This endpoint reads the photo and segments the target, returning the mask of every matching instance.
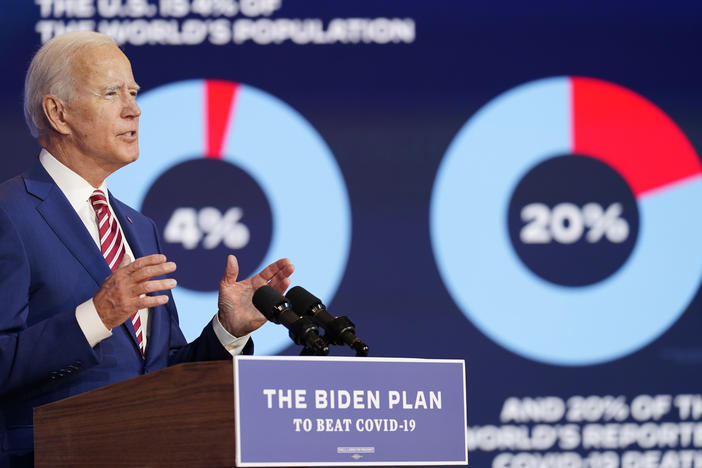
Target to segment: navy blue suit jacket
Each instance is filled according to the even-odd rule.
[[[71,205],[38,160],[29,172],[0,184],[0,467],[8,466],[12,457],[33,451],[32,407],[84,392],[181,362],[232,358],[216,338],[211,323],[204,328],[199,338],[188,345],[179,327],[177,313],[172,297],[166,305],[153,308],[150,313],[151,326],[145,357],[141,357],[133,329],[129,323],[112,329],[113,335],[91,349],[75,318],[75,307],[91,298],[105,279],[111,273],[100,251]],[[110,202],[136,258],[161,252],[156,226],[153,221],[120,202],[110,194]],[[253,343],[249,341],[243,352],[253,353]],[[215,311],[194,311],[206,315]]]

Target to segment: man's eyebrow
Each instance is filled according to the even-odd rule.
[[[102,89],[104,92],[111,91],[116,91],[123,87],[119,84],[112,84],[114,85],[110,85],[106,86]],[[139,91],[142,88],[137,84],[135,82],[135,84],[127,86],[127,89]]]

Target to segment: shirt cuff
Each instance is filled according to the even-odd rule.
[[[249,333],[241,337],[236,337],[228,332],[220,322],[218,318],[218,314],[215,314],[212,321],[213,330],[220,342],[229,353],[233,356],[240,354],[249,339],[250,335]]]
[[[77,307],[75,313],[78,324],[91,347],[93,347],[103,340],[112,336],[111,330],[106,327],[99,316],[92,299],[92,298]]]

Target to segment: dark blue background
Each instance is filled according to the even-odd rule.
[[[560,75],[590,76],[617,83],[645,96],[669,115],[689,138],[698,154],[702,149],[702,63],[699,53],[702,42],[702,5],[698,2],[543,2],[371,1],[283,0],[282,17],[412,17],[417,23],[417,40],[412,44],[380,45],[277,45],[124,47],[143,91],[188,78],[216,78],[251,84],[282,99],[302,114],[321,134],[336,157],[349,191],[353,224],[351,251],[346,272],[331,306],[336,315],[350,315],[375,356],[462,358],[467,361],[469,425],[497,424],[501,405],[507,396],[550,395],[618,395],[695,393],[702,387],[702,319],[699,293],[685,314],[657,340],[632,355],[598,366],[560,367],[527,360],[501,348],[478,331],[457,308],[440,280],[431,249],[428,220],[431,192],[436,171],[447,146],[466,120],[493,97],[519,84],[539,78]],[[22,122],[22,86],[26,67],[40,40],[33,27],[38,18],[38,7],[28,0],[4,0],[0,8],[0,134],[4,151],[0,161],[0,179],[6,179],[29,166],[39,149]],[[495,453],[471,453],[471,466],[487,467]],[[524,314],[536,304],[524,304]]]

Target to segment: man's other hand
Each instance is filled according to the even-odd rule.
[[[241,337],[259,328],[266,322],[266,318],[255,308],[252,302],[253,295],[258,288],[267,284],[283,294],[290,284],[290,275],[294,272],[294,267],[288,259],[281,259],[269,265],[256,275],[248,279],[237,282],[239,269],[237,258],[229,254],[224,276],[220,282],[218,303],[219,307],[218,317],[221,323],[228,332],[237,337]]]
[[[93,298],[93,302],[100,317],[107,328],[111,329],[120,325],[140,309],[149,308],[167,303],[169,298],[165,295],[150,296],[145,294],[173,289],[177,283],[175,279],[169,279],[151,280],[151,278],[171,273],[176,270],[175,262],[167,262],[165,256],[160,254],[153,254],[136,260],[132,262],[126,256],[120,266],[103,283]]]

